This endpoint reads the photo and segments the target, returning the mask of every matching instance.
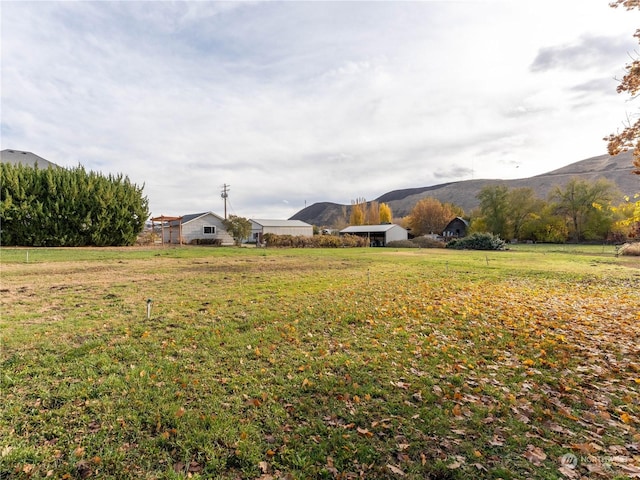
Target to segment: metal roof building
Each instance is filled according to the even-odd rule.
[[[251,240],[262,242],[263,240],[263,235],[269,233],[279,235],[306,236],[313,236],[313,226],[305,222],[298,220],[285,220],[263,219],[250,219],[252,226]]]
[[[370,225],[350,226],[340,231],[340,235],[350,234],[368,238],[370,246],[386,246],[388,242],[399,240],[408,240],[408,234],[407,230],[400,226],[395,224],[382,224],[380,225]]]

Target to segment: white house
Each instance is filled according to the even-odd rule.
[[[211,212],[205,212],[203,213],[191,214],[180,217],[175,217],[170,221],[162,223],[162,235],[163,243],[185,244],[200,243],[205,244],[219,242],[223,245],[234,245],[233,239],[223,226],[223,218]]]
[[[263,236],[268,233],[279,235],[304,236],[313,236],[313,226],[302,221],[298,220],[276,220],[254,219],[250,219],[252,227],[251,232],[251,241],[263,242]]]
[[[340,231],[340,235],[344,235],[348,234],[368,238],[370,246],[386,246],[388,242],[399,240],[408,240],[408,234],[407,230],[400,226],[395,224],[382,224],[380,225],[372,225],[350,226]]]

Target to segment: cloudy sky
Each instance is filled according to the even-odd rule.
[[[607,0],[468,1],[378,2],[147,2],[1,2],[1,147],[32,152],[63,166],[81,165],[105,173],[123,173],[146,189],[152,215],[177,215],[211,210],[222,215],[221,186],[229,184],[229,213],[256,218],[287,218],[313,202],[326,201],[349,204],[356,197],[371,200],[388,191],[474,178],[519,178],[542,173],[607,151],[602,137],[623,127],[624,119],[635,111],[626,96],[615,93],[625,65],[639,46],[632,36],[640,21],[638,12],[610,8]]]

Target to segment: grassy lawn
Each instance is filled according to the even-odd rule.
[[[506,252],[393,249],[280,250],[194,247],[102,249],[1,249],[0,478],[93,478],[348,479],[352,478],[461,479],[640,478],[640,258],[616,257],[613,247],[519,245]],[[147,319],[147,300],[152,299],[151,317]]]

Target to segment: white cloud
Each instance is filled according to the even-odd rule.
[[[242,216],[287,217],[314,201],[348,202],[355,197],[373,198],[390,190],[471,178],[524,176],[543,172],[605,151],[601,138],[619,125],[629,104],[615,94],[615,81],[634,46],[636,12],[617,11],[597,2],[478,2],[90,2],[2,3],[2,147],[29,150],[57,163],[128,174],[135,183],[145,183],[153,213],[174,214],[223,209],[219,193],[223,183],[231,184],[230,201],[234,212]]]

